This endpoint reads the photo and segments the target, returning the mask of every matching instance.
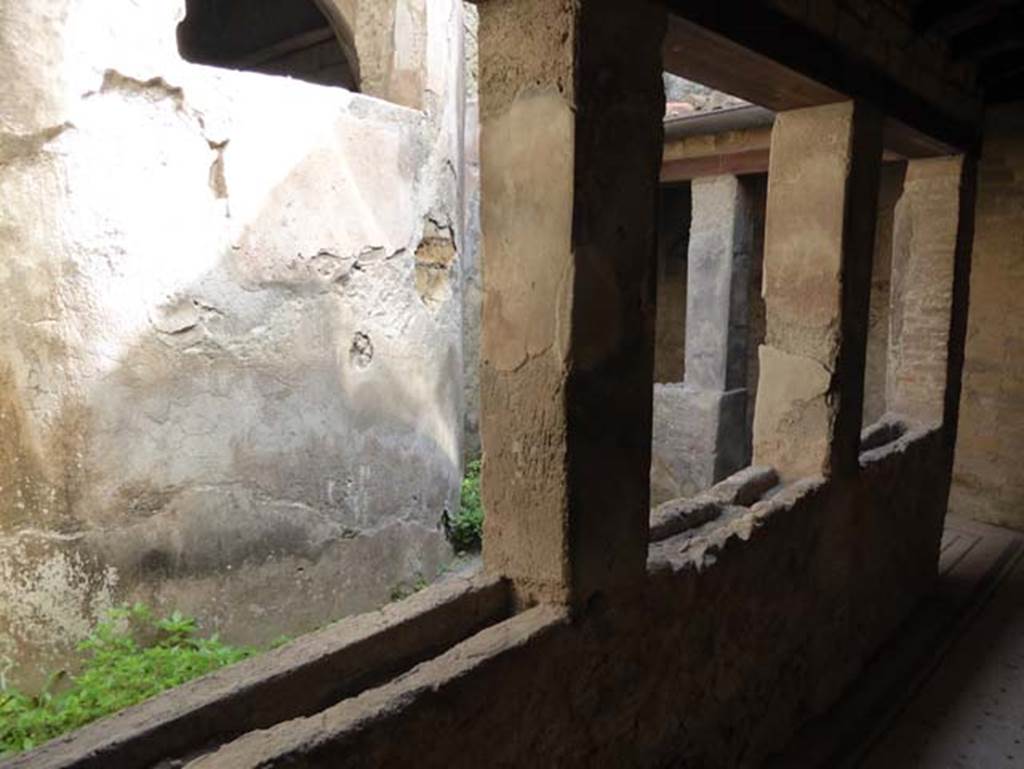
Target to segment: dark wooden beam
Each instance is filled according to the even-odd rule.
[[[1024,50],[1010,51],[990,57],[985,62],[979,74],[979,81],[986,92],[999,85],[1001,81],[1014,77],[1024,70]]]
[[[761,149],[722,155],[713,155],[669,161],[663,164],[660,177],[662,183],[675,183],[703,177],[725,175],[742,175],[768,172],[770,149]]]
[[[1004,8],[1013,6],[1017,0],[934,0],[920,6],[914,20],[915,29],[918,33],[939,35],[947,38],[990,21]]]
[[[956,59],[971,58],[976,59],[1024,47],[1024,7],[1002,11],[993,21],[983,25],[966,31],[954,37],[950,43],[951,52]]]
[[[664,53],[664,65],[667,70],[690,80],[742,98],[756,105],[775,111],[780,111],[841,101],[846,98],[842,93],[775,60],[761,55],[754,49],[746,47],[712,30],[674,15],[670,20]]]
[[[931,135],[916,129],[899,120],[890,117],[885,120],[884,127],[883,145],[885,150],[884,160],[888,161],[900,158],[904,159],[930,157],[955,154],[957,150],[950,145],[935,138]]]
[[[865,59],[841,51],[836,44],[766,4],[744,0],[664,0],[676,18],[671,22],[665,50],[665,69],[774,110],[790,109],[849,98],[863,99],[890,116],[948,146],[962,150],[975,148],[980,134],[980,121],[955,116],[917,94]]]
[[[1024,68],[1017,75],[1005,79],[994,86],[986,90],[986,102],[992,104],[1003,103],[1017,101],[1024,101]]]

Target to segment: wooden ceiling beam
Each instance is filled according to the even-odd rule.
[[[975,0],[967,2],[963,0],[934,0],[920,6],[914,18],[914,27],[917,32],[923,34],[933,34],[945,38],[949,38],[990,21],[1003,9],[1017,4],[1017,0]]]
[[[1024,69],[1024,49],[1016,51],[1010,51],[993,56],[986,60],[979,73],[979,81],[982,87],[987,92],[994,87],[998,86],[1001,81],[1014,77]]]
[[[776,111],[858,98],[870,102],[890,117],[914,129],[911,134],[930,137],[936,144],[968,150],[976,146],[980,126],[974,117],[957,116],[923,97],[870,62],[839,50],[837,44],[765,4],[743,0],[665,0],[673,12],[665,47],[665,68],[670,72]]]
[[[986,91],[986,102],[996,104],[1024,100],[1024,67],[1016,75],[1004,79]]]
[[[968,58],[977,59],[1024,47],[1024,7],[1013,9],[1007,9],[1000,13],[993,21],[955,36],[950,43],[952,55],[957,59]]]

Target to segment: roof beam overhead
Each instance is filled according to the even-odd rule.
[[[1024,51],[1010,51],[990,57],[985,62],[978,76],[983,88],[987,90],[997,85],[1003,80],[1018,75],[1024,68]]]
[[[873,104],[894,122],[903,124],[907,130],[897,131],[901,146],[886,146],[909,157],[974,148],[981,128],[975,117],[955,115],[930,102],[866,60],[846,54],[827,39],[772,8],[745,0],[666,0],[672,13],[664,52],[664,65],[668,71],[775,111],[782,111],[858,98]]]
[[[990,88],[987,92],[988,101],[992,103],[1002,103],[1021,100],[1024,100],[1024,66],[1015,76],[1008,77],[1002,80]]]
[[[976,59],[999,53],[1024,47],[1024,7],[1013,9],[1007,9],[1003,11],[991,21],[957,35],[950,42],[952,55],[957,59],[970,58]]]
[[[750,49],[736,43],[712,31],[676,16],[671,16],[664,50],[665,68],[675,74],[735,96],[767,109],[777,111],[837,102],[846,98],[843,94]]]
[[[947,38],[971,29],[992,20],[1002,9],[1015,6],[1018,0],[932,0],[921,5],[915,15],[914,26],[919,33],[928,33]]]

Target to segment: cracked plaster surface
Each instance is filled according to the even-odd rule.
[[[25,683],[62,654],[112,601],[141,598],[194,613],[238,640],[255,642],[377,604],[399,580],[436,571],[448,552],[437,521],[456,504],[461,456],[460,199],[459,81],[461,6],[451,1],[431,2],[423,24],[442,41],[426,73],[431,98],[422,113],[357,94],[264,75],[191,65],[179,58],[173,33],[185,3],[152,8],[117,0],[98,13],[79,0],[60,0],[44,10],[15,8],[0,21],[0,68],[24,76],[0,97],[0,289],[7,298],[0,312],[0,536],[12,545],[0,552],[0,573],[13,575],[0,599],[0,652],[17,661]],[[430,303],[425,303],[415,255],[435,240],[444,253],[445,273],[430,269]],[[300,584],[310,600],[300,608],[289,598]]]

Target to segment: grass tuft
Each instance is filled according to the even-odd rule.
[[[31,749],[53,738],[152,697],[166,690],[251,656],[256,649],[226,645],[217,637],[199,638],[196,620],[177,612],[159,619],[143,603],[111,611],[78,648],[87,656],[81,671],[72,677],[62,672],[53,675],[43,693],[33,696],[10,689],[0,691],[0,756]]]
[[[457,552],[466,553],[480,551],[482,544],[484,513],[480,490],[481,461],[477,459],[467,464],[466,471],[461,486],[460,510],[456,515],[451,517],[446,526],[449,539]]]

